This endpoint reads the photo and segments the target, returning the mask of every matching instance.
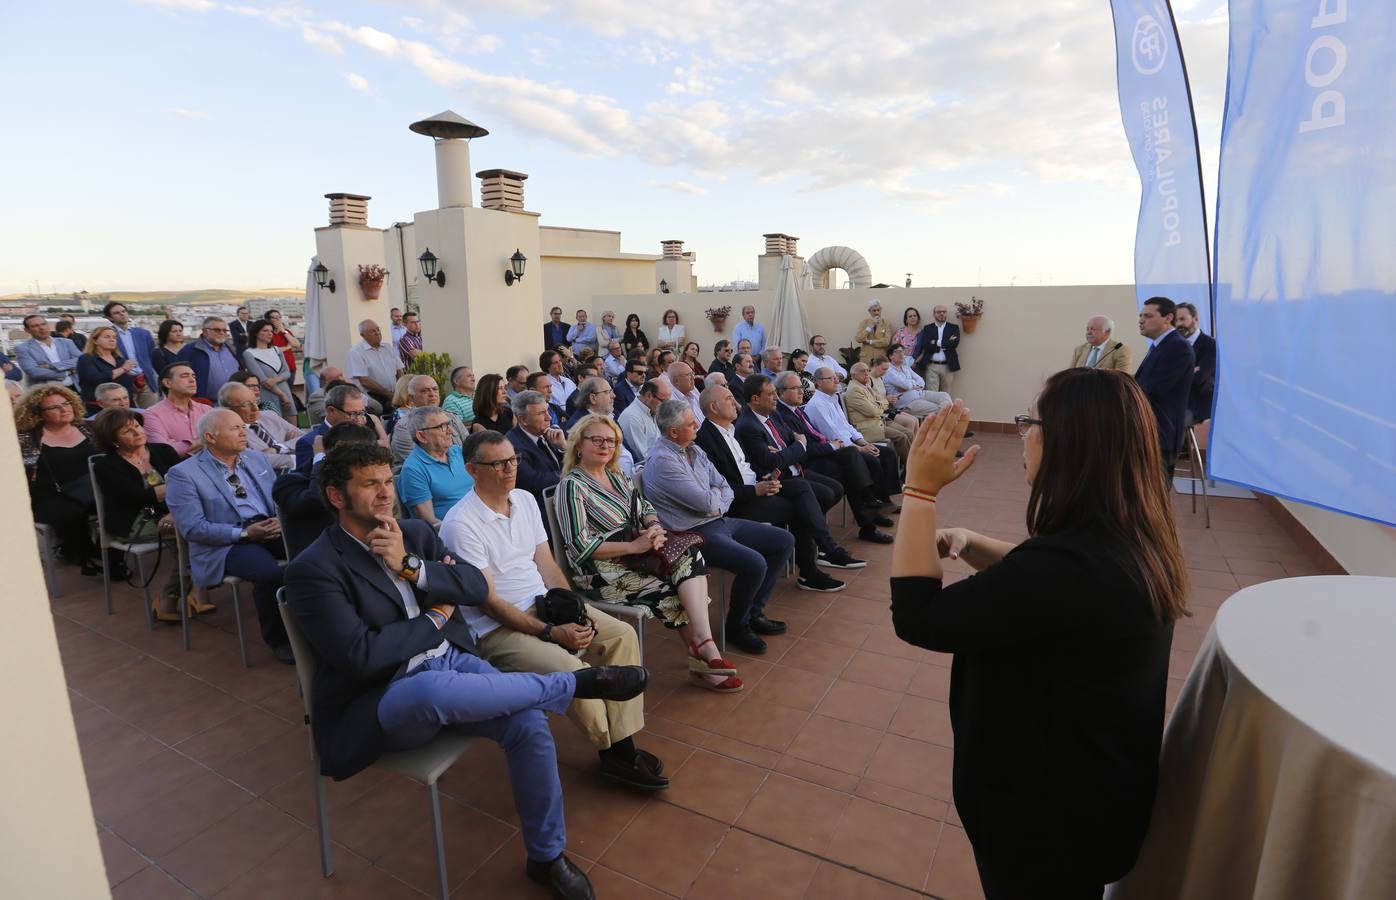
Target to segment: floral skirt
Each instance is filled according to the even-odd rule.
[[[676,628],[689,624],[689,620],[678,599],[677,588],[682,582],[695,577],[706,576],[708,569],[700,551],[694,549],[679,559],[667,580],[626,566],[619,558],[587,561],[585,571],[574,574],[573,581],[577,590],[594,600],[609,603],[647,606],[667,627]]]

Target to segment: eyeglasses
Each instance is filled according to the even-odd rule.
[[[245,499],[249,496],[246,489],[242,484],[236,472],[229,474],[226,478],[227,483],[234,489],[234,494],[237,499]]]
[[[1025,437],[1033,425],[1042,426],[1044,421],[1024,415],[1019,415],[1014,417],[1014,421],[1020,435]]]
[[[368,414],[364,411],[354,412],[347,411],[340,407],[331,405],[327,408],[333,409],[345,416],[353,420],[366,420]]]
[[[218,334],[225,334],[229,332],[229,329],[225,327],[223,328],[218,328],[210,327],[204,330]]]
[[[517,468],[519,464],[519,460],[517,455],[503,459],[494,461],[479,461],[475,463],[476,465],[487,466],[491,468],[497,473],[501,473],[511,471]]]
[[[592,392],[596,395],[613,394],[614,392],[611,388],[606,388]]]
[[[450,428],[452,423],[448,420],[435,425],[423,427],[417,430],[420,432],[444,431]]]
[[[833,380],[837,380],[837,376],[831,375],[829,376],[821,376],[814,379],[817,381]]]
[[[618,443],[614,437],[600,436],[588,436],[583,439],[589,441],[595,448],[608,448],[613,447]]]
[[[41,412],[55,411],[65,409],[69,409],[72,407],[66,401],[60,404],[43,406],[40,407]]]

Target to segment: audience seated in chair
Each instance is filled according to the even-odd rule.
[[[295,470],[279,476],[273,486],[273,498],[276,503],[289,556],[294,558],[314,541],[324,529],[335,521],[335,511],[323,501],[318,475],[322,460],[313,464],[308,471]],[[377,435],[370,427],[352,422],[343,422],[331,428],[322,437],[326,455],[339,443],[377,443]]]
[[[405,392],[406,402],[399,410],[399,420],[405,420],[411,409],[426,407],[440,408],[440,388],[433,376],[419,375],[403,376],[408,379]],[[410,429],[395,428],[389,440],[395,466],[401,467],[417,444],[415,436]],[[450,436],[456,444],[463,442],[470,428],[456,415],[442,409],[450,424]]]
[[[587,415],[598,415],[610,418],[615,418],[613,414],[615,391],[603,377],[593,376],[583,381],[574,397],[576,408],[563,431],[569,431],[579,421]],[[635,469],[635,460],[629,449],[622,444],[620,451],[620,463],[623,473],[628,477],[633,477]]]
[[[542,495],[545,488],[558,484],[561,474],[561,460],[566,438],[562,431],[550,424],[547,401],[541,393],[527,389],[512,401],[515,425],[506,435],[519,456],[517,486],[533,495],[541,511],[545,502]]]
[[[592,898],[589,879],[565,857],[566,837],[562,791],[553,739],[543,712],[563,713],[575,699],[627,700],[642,692],[649,678],[643,668],[591,668],[546,674],[502,673],[476,655],[474,638],[457,606],[480,606],[488,598],[489,583],[473,565],[453,560],[433,530],[423,522],[393,520],[394,492],[389,449],[349,442],[335,447],[320,470],[325,496],[339,519],[287,567],[286,604],[318,659],[312,722],[323,773],[337,779],[350,778],[386,752],[420,747],[446,727],[490,739],[504,747],[527,859],[526,874],[565,898]]]
[[[378,436],[378,443],[387,448],[389,440],[381,420],[368,412],[366,407],[367,395],[356,385],[341,382],[330,388],[326,394],[325,403],[325,419],[309,432],[297,440],[295,450],[297,470],[307,471],[318,454],[323,453],[323,448],[319,445],[325,433],[334,426],[346,422],[365,425],[373,429]]]
[[[631,404],[617,419],[625,438],[625,442],[637,464],[645,459],[660,435],[654,420],[654,414],[660,404],[672,398],[672,388],[667,380],[652,379],[641,385],[635,403]]]
[[[198,422],[209,409],[208,403],[196,397],[197,379],[192,365],[184,361],[178,361],[169,365],[161,374],[161,385],[164,395],[163,399],[145,411],[143,424],[150,442],[167,444],[183,457],[194,450],[200,438],[197,432]]]
[[[35,522],[51,526],[59,539],[63,559],[81,567],[83,575],[96,576],[102,571],[97,547],[92,542],[89,520],[96,510],[89,485],[85,490],[83,483],[88,481],[88,458],[96,451],[83,416],[82,402],[74,391],[56,382],[32,387],[24,394],[15,410],[15,424]],[[126,576],[122,565],[119,577]]]
[[[397,486],[404,508],[414,517],[425,521],[434,528],[439,528],[446,513],[471,490],[474,481],[465,466],[460,445],[454,439],[452,417],[438,406],[419,406],[411,408],[394,433],[408,432],[416,444],[399,472]]]
[[[218,391],[218,406],[232,411],[237,414],[246,427],[249,451],[263,454],[276,472],[283,472],[292,469],[295,464],[295,443],[305,433],[290,425],[279,414],[259,407],[254,391],[245,384],[230,380]]]

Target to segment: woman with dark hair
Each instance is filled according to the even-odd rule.
[[[903,326],[894,333],[892,342],[900,345],[908,350],[914,347],[921,330],[921,317],[919,311],[914,307],[907,307],[904,312],[903,319]]]
[[[286,392],[291,393],[294,384],[297,367],[294,352],[302,347],[299,341],[285,324],[279,310],[271,309],[265,313],[264,319],[272,324],[274,331],[272,339],[272,345],[282,350],[284,354],[286,365],[289,371],[289,377],[286,383]],[[249,339],[249,348],[251,343]]]
[[[950,713],[955,745],[953,783],[955,806],[972,845],[987,900],[1027,897],[1102,897],[1104,885],[1120,879],[1133,866],[1148,825],[1155,794],[1173,623],[1188,613],[1186,568],[1164,480],[1155,420],[1146,397],[1131,377],[1118,371],[1077,368],[1050,377],[1029,415],[1016,417],[1030,489],[1026,518],[1029,539],[1016,546],[960,528],[937,530],[935,496],[974,464],[978,446],[955,458],[971,416],[959,399],[922,423],[909,454],[902,518],[893,549],[891,591],[894,629],[903,640],[927,649],[954,654],[950,683]],[[964,560],[978,573],[945,587],[941,556]]]
[[[649,349],[648,339],[640,326],[640,319],[637,314],[632,313],[627,316],[624,331],[620,339],[623,349],[627,356],[633,351],[638,350],[646,353]]]
[[[119,384],[126,388],[131,397],[135,397],[137,390],[135,378],[130,372],[137,365],[135,361],[126,359],[120,352],[116,330],[109,326],[99,326],[89,334],[85,350],[78,359],[76,372],[82,399],[95,406],[97,402],[94,391],[98,385],[111,382]]]
[[[702,380],[706,375],[706,371],[699,357],[701,350],[700,345],[695,341],[687,341],[682,348],[681,361],[685,362],[693,371],[700,391],[702,386]]]
[[[261,389],[259,399],[260,408],[273,412],[294,423],[297,414],[291,394],[290,384],[295,372],[288,368],[286,356],[274,343],[275,327],[269,320],[263,319],[247,325],[247,346],[242,355],[242,360],[245,370],[259,378]]]
[[[128,409],[108,409],[98,414],[92,425],[93,441],[102,453],[93,463],[94,474],[101,489],[103,506],[103,523],[110,535],[135,543],[155,542],[174,537],[173,520],[165,503],[165,473],[181,460],[178,454],[170,445],[147,442],[141,413]],[[152,601],[154,617],[162,621],[180,623],[179,605],[181,589],[180,574],[170,542],[171,562],[168,579],[160,598]],[[215,607],[209,604],[194,605],[191,597],[191,612],[211,612]]]
[[[508,402],[504,378],[497,374],[491,373],[479,378],[474,395],[474,409],[475,417],[470,431],[475,432],[489,430],[506,435],[514,426],[513,414]]]
[[[663,315],[663,323],[659,330],[656,346],[662,349],[678,350],[683,345],[685,334],[684,326],[679,323],[679,313],[673,309],[667,309]]]
[[[168,319],[161,322],[157,332],[157,346],[152,352],[152,361],[156,374],[156,380],[168,365],[175,362],[184,345],[183,326],[178,320]]]
[[[34,521],[51,526],[59,538],[63,559],[81,566],[83,575],[93,576],[101,573],[100,557],[90,535],[89,518],[96,511],[86,462],[94,451],[90,433],[84,421],[82,400],[67,387],[41,384],[32,388],[21,397],[14,409],[22,462],[27,478]],[[126,578],[124,571],[114,569],[112,577]]]
[[[796,348],[790,354],[787,370],[796,372],[800,377],[803,395],[802,404],[809,402],[815,391],[815,385],[813,377],[807,370],[809,356],[808,352],[802,349]]]

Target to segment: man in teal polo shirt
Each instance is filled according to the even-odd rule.
[[[474,482],[466,470],[459,444],[454,443],[450,416],[439,406],[412,407],[407,419],[397,427],[410,429],[415,445],[405,461],[398,477],[398,492],[404,506],[413,517],[419,518],[439,529],[442,519],[455,503],[471,491]]]

